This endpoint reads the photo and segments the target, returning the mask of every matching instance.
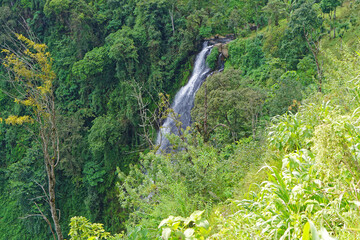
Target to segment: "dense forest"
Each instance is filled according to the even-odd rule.
[[[0,0],[0,211],[0,239],[266,239],[360,239],[360,27],[360,0]],[[191,111],[192,124],[185,129],[171,106],[177,91],[188,82],[194,67],[195,58],[207,40],[210,44],[225,38],[232,41],[215,44],[206,60],[212,72],[197,92],[194,105]],[[166,135],[172,145],[163,152],[156,143],[157,134],[167,116],[173,116],[178,130],[177,134]]]

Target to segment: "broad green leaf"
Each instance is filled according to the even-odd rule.
[[[189,228],[185,230],[184,234],[186,239],[189,238],[191,238],[193,235],[195,231],[194,229],[190,228]]]
[[[196,221],[201,219],[201,215],[204,213],[204,209],[203,211],[195,211],[191,214],[189,218],[187,218],[184,222],[184,226],[186,226],[191,222],[196,222]]]
[[[319,235],[315,226],[313,222],[309,220],[310,227],[312,236],[312,240],[320,240]]]
[[[184,233],[180,231],[176,231],[175,234],[175,239],[185,239],[185,237]]]
[[[309,235],[310,231],[310,225],[308,221],[304,226],[303,230],[302,239],[303,240],[310,240],[310,233]]]
[[[336,240],[336,239],[330,236],[326,229],[322,227],[320,231],[320,234],[323,240]]]
[[[208,227],[210,226],[208,221],[206,220],[201,220],[203,221],[199,221],[196,225],[198,226],[196,227],[201,227],[206,229],[210,228]]]
[[[166,219],[162,220],[158,227],[159,228],[160,228],[166,224],[172,223],[174,218],[173,216],[170,216]]]
[[[181,223],[182,222],[175,222],[174,224],[173,222],[172,228],[173,230],[177,230],[179,227]]]
[[[169,239],[171,234],[171,229],[169,228],[164,228],[162,232],[162,239],[165,240]]]

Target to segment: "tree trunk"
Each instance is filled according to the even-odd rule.
[[[42,126],[40,132],[41,136],[43,145],[44,163],[45,162],[47,177],[48,175],[48,185],[49,203],[51,215],[53,220],[58,240],[62,240],[64,239],[62,233],[57,212],[56,203],[55,199],[56,199],[55,189],[56,185],[55,169],[57,157],[54,157],[57,155],[56,150],[53,156],[50,156],[49,150],[48,133],[49,129],[45,128],[49,126]],[[53,141],[52,148],[57,149],[56,144],[54,142],[55,137],[53,136],[52,135]],[[51,129],[50,132],[52,132]]]
[[[337,37],[336,36],[336,22],[335,24],[336,18],[336,6],[334,10],[333,23],[333,29],[334,27],[333,32],[333,38]]]
[[[49,196],[50,204],[49,202],[51,214],[53,219],[58,240],[63,240],[63,237],[59,221],[59,218],[57,212],[55,198],[55,187],[56,183],[54,166],[52,165],[51,164],[48,168],[48,176],[49,192]]]
[[[172,10],[169,9],[170,18],[171,18],[172,29],[173,31],[173,35],[175,35],[174,19],[174,4],[172,7]]]
[[[256,136],[256,133],[255,128],[256,130],[255,123],[255,116],[253,113],[252,120],[252,132],[253,140],[254,140]]]
[[[8,52],[16,59],[14,66],[8,67],[9,72],[15,73],[20,76],[19,80],[10,78],[10,82],[13,82],[13,87],[17,90],[21,97],[20,99],[24,97],[32,103],[28,106],[33,110],[32,118],[39,124],[38,135],[41,140],[46,173],[48,180],[48,192],[43,189],[47,198],[53,222],[58,240],[64,240],[59,221],[59,217],[56,206],[55,195],[56,180],[55,175],[55,168],[60,159],[59,140],[56,123],[55,101],[53,91],[52,84],[56,77],[55,73],[51,70],[52,60],[49,53],[45,51],[46,47],[41,47],[30,39],[14,33],[17,39],[12,41],[18,50],[14,51],[9,49]],[[14,69],[21,68],[23,63],[28,67],[27,71],[31,71],[31,74],[17,71]],[[40,209],[41,208],[37,208],[47,223],[50,223]],[[21,96],[23,92],[26,92],[27,96]],[[27,46],[33,46],[30,51]],[[51,224],[48,225],[53,233]],[[16,96],[8,95],[12,97],[16,99]]]
[[[318,91],[321,92],[322,92],[322,72],[318,59],[318,54],[319,50],[318,47],[314,41],[314,45],[316,46],[312,47],[311,44],[310,40],[308,36],[310,34],[306,33],[305,34],[305,38],[308,46],[314,57],[314,58],[316,64],[319,81],[318,84]]]
[[[207,135],[209,135],[207,127],[207,111],[208,107],[207,102],[207,86],[205,81],[204,83],[205,91],[204,108],[204,142],[207,142],[209,140],[209,136]]]

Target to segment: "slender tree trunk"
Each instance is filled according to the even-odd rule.
[[[319,81],[318,84],[318,91],[321,92],[322,92],[322,70],[318,60],[318,54],[319,50],[317,45],[316,47],[316,43],[313,44],[315,45],[314,47],[312,46],[308,35],[310,34],[306,33],[305,34],[305,38],[308,46],[313,55],[316,64]]]
[[[207,102],[207,87],[206,82],[204,83],[205,91],[204,108],[204,140],[206,143],[209,139],[209,136],[207,135],[209,135],[207,127],[207,111],[208,107]]]
[[[257,18],[255,22],[256,26],[256,37],[258,33],[258,28],[259,28],[257,20]],[[258,12],[258,7],[256,3],[256,15],[259,15],[257,14]]]
[[[172,10],[169,9],[169,12],[171,20],[172,27],[173,33],[174,36],[175,34],[174,19],[174,3],[172,6]]]
[[[230,121],[229,120],[227,114],[225,115],[225,119],[229,127],[228,127],[232,135],[234,141],[236,141],[237,140],[236,133],[232,130]]]
[[[333,32],[333,38],[337,37],[336,36],[336,22],[335,24],[336,18],[336,6],[334,10],[333,23],[333,29],[334,27]]]
[[[56,123],[56,119],[55,102],[54,95],[51,93],[48,97],[48,102],[42,105],[46,107],[46,112],[48,115],[41,112],[37,112],[37,118],[40,125],[40,136],[42,140],[44,160],[48,179],[48,190],[49,202],[50,210],[54,225],[56,234],[58,240],[62,240],[64,239],[60,225],[58,211],[56,207],[56,178],[55,169],[60,159],[59,139],[57,129]]]
[[[256,135],[255,130],[255,116],[253,113],[252,120],[252,132],[253,138],[254,140],[256,136],[255,133]]]
[[[48,178],[48,185],[49,203],[51,215],[53,220],[58,240],[62,240],[64,239],[62,233],[57,212],[56,203],[56,196],[55,191],[56,183],[55,168],[57,160],[56,153],[52,156],[50,156],[49,149],[49,145],[47,133],[48,129],[45,128],[49,126],[42,126],[40,132],[41,130],[40,134],[42,139],[43,146],[44,162],[45,162],[46,170]],[[53,144],[52,145],[53,147],[57,147]]]
[[[16,62],[13,66],[7,67],[10,72],[16,73],[15,76],[20,75],[20,81],[10,78],[9,80],[13,83],[13,87],[18,91],[20,98],[24,98],[32,103],[29,105],[33,111],[32,118],[39,124],[38,132],[38,136],[41,140],[46,173],[48,180],[48,192],[44,190],[47,200],[58,240],[63,240],[63,236],[60,225],[58,211],[56,207],[55,194],[56,180],[55,169],[60,160],[59,139],[56,123],[55,101],[53,91],[52,84],[56,77],[55,73],[51,70],[52,60],[49,53],[45,51],[46,47],[41,47],[30,39],[12,32],[18,40],[12,41],[19,50],[15,51],[8,49],[10,59],[14,58]],[[17,68],[22,69],[22,63],[27,66],[25,72],[16,71]],[[50,222],[38,207],[39,212],[48,224]],[[26,96],[22,95],[21,92],[26,92]],[[49,224],[50,229],[53,233],[51,224]],[[27,71],[32,72],[29,75]],[[15,98],[16,96],[8,95]]]
[[[59,219],[56,206],[55,197],[55,187],[56,183],[54,166],[52,165],[51,164],[48,168],[48,178],[49,190],[50,208],[51,214],[54,222],[55,228],[55,230],[57,234],[58,240],[63,240],[63,237],[59,221]]]

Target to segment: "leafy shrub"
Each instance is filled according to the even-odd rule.
[[[141,157],[140,165],[135,166],[131,166],[129,174],[119,173],[121,184],[118,184],[121,204],[132,211],[129,222],[130,225],[139,223],[150,230],[155,228],[161,220],[170,215],[186,216],[197,209],[203,209],[210,210],[213,203],[221,202],[232,196],[233,191],[231,190],[237,183],[244,173],[233,167],[239,165],[234,158],[223,158],[222,152],[208,144],[205,144],[199,136],[186,134],[181,137],[173,135],[169,137],[174,148],[187,150],[180,151],[165,155],[156,154],[151,152]],[[186,138],[188,142],[181,140]]]
[[[303,150],[298,153],[293,153],[283,159],[283,165],[281,171],[268,166],[266,168],[270,171],[269,176],[269,180],[262,183],[259,190],[250,192],[248,198],[241,200],[237,200],[231,201],[239,208],[236,213],[226,218],[218,213],[220,232],[211,236],[215,239],[246,239],[250,238],[255,239],[299,239],[303,234],[303,226],[310,220],[315,222],[318,226],[325,222],[332,228],[328,229],[334,235],[340,234],[344,231],[343,226],[353,225],[353,221],[360,216],[359,211],[356,206],[357,192],[349,190],[353,185],[346,170],[343,170],[342,175],[325,175],[320,169],[321,165],[315,165],[315,158],[312,152],[307,150]]]
[[[211,51],[211,53],[207,56],[206,61],[209,67],[213,70],[215,70],[217,66],[218,57],[219,55],[219,51],[217,47],[214,47]]]
[[[92,240],[105,239],[114,240],[122,238],[122,234],[118,234],[114,236],[111,236],[110,233],[105,231],[103,227],[103,224],[89,222],[85,217],[72,217],[71,219],[70,226],[70,230],[69,235],[71,236],[71,240]]]
[[[269,145],[271,149],[287,152],[291,152],[301,148],[309,147],[308,143],[312,135],[312,126],[308,125],[302,121],[298,114],[289,113],[274,119],[275,122],[278,122],[270,129],[269,136]]]
[[[212,28],[208,26],[202,26],[201,28],[200,26],[199,32],[200,36],[206,38],[211,36],[212,32]]]
[[[162,234],[161,238],[164,240],[173,239],[185,239],[189,240],[194,239],[200,239],[204,240],[206,236],[210,233],[211,228],[207,220],[202,219],[201,215],[205,212],[203,211],[195,211],[187,218],[170,216],[166,219],[162,220],[158,228],[162,228]]]

